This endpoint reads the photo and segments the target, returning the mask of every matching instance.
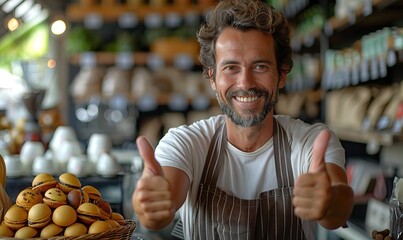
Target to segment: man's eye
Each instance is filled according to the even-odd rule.
[[[260,72],[266,71],[270,68],[266,65],[257,65],[253,68],[257,71],[261,71]]]
[[[231,71],[232,71],[236,70],[236,66],[230,65],[229,66],[225,66],[224,70]]]

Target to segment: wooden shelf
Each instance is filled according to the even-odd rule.
[[[162,7],[153,7],[147,6],[135,7],[127,5],[92,5],[72,4],[67,7],[66,11],[66,15],[69,21],[76,22],[80,22],[84,20],[88,15],[94,14],[98,14],[106,21],[116,21],[122,14],[129,13],[136,15],[137,18],[141,20],[147,15],[152,13],[156,13],[161,15],[165,15],[171,13],[178,13],[184,16],[186,13],[193,12],[200,14],[204,14],[212,6],[200,5],[196,5],[174,6],[171,5]]]
[[[339,31],[345,28],[355,24],[356,21],[361,18],[365,17],[365,16],[370,13],[366,13],[366,11],[364,7],[360,7],[362,8],[359,8],[349,16],[343,18],[331,17],[325,24],[324,31],[329,35],[330,35],[335,31]],[[398,2],[400,1],[398,0],[372,0],[372,9],[375,10],[381,10]]]
[[[82,57],[86,58],[86,54],[90,54],[93,59],[90,61],[94,61],[97,65],[112,65],[116,64],[119,53],[113,52],[88,52],[84,53],[72,54],[70,57],[70,63],[76,65],[81,65],[82,63]],[[149,57],[154,53],[151,52],[132,52],[130,57],[133,64],[138,65],[146,65],[148,62]],[[173,59],[167,58],[163,58],[163,59],[167,65],[168,63],[168,65],[173,63]],[[199,64],[199,61],[198,56],[194,55],[196,56],[191,56],[195,64]]]
[[[390,132],[361,132],[348,129],[337,128],[331,127],[331,128],[341,140],[343,140],[361,143],[376,143],[383,146],[392,146],[394,143],[403,141],[403,134],[394,133]]]

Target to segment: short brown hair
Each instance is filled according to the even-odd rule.
[[[197,37],[200,44],[200,61],[203,66],[203,73],[204,77],[209,78],[209,69],[214,69],[216,64],[215,55],[215,46],[217,39],[225,27],[232,27],[244,31],[251,29],[255,29],[268,34],[272,34],[275,44],[275,52],[279,73],[282,72],[288,73],[292,68],[293,64],[292,55],[292,50],[289,36],[290,32],[287,21],[283,14],[279,11],[275,10],[271,5],[265,3],[260,0],[221,0],[213,10],[206,15],[205,21],[198,32]]]

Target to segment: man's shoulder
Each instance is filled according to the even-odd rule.
[[[307,123],[299,119],[296,119],[286,115],[275,115],[276,120],[277,120],[284,129],[288,136],[288,137],[293,139],[303,137],[312,136],[316,136],[320,131],[324,129],[328,129],[327,125],[323,123],[317,122],[319,123],[310,124],[312,123]]]

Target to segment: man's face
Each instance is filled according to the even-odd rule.
[[[236,124],[245,127],[250,127],[260,124],[273,109],[277,101],[278,93],[278,89],[284,87],[285,78],[285,74],[279,76],[275,55],[275,50],[273,37],[255,30],[249,30],[245,32],[240,31],[233,28],[225,28],[217,40],[216,45],[216,70],[215,75],[210,78],[211,86],[215,90],[220,107],[230,118]]]

